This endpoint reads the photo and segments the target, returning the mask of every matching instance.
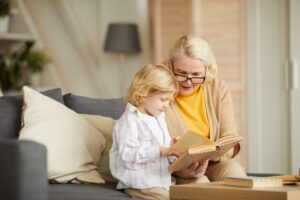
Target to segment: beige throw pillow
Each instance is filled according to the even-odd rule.
[[[105,182],[99,173],[98,168],[101,153],[104,149],[106,141],[102,134],[89,123],[81,116],[72,110],[50,98],[39,93],[30,88],[25,86],[23,89],[24,97],[22,117],[22,130],[21,128],[19,139],[33,140],[46,146],[48,154],[48,177],[51,181],[63,183],[76,181],[86,183],[103,183]]]
[[[111,148],[112,144],[112,136],[113,128],[115,124],[115,120],[109,117],[106,117],[98,115],[94,115],[80,114],[96,128],[102,133],[106,140],[106,143],[105,148],[101,156],[101,159],[99,167],[99,171],[105,181],[110,182],[119,182],[112,175],[110,171],[109,164],[109,152]]]

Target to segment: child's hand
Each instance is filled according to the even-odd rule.
[[[172,144],[174,144],[182,137],[178,136],[174,136],[172,139]]]
[[[164,147],[160,147],[160,155],[163,157],[168,156],[172,156],[179,157],[180,153],[178,152],[173,149]]]

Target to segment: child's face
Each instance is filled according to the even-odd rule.
[[[170,102],[173,98],[174,96],[174,92],[156,92],[148,96],[144,97],[143,96],[144,100],[138,107],[140,111],[152,116],[157,116],[167,108],[169,107]]]

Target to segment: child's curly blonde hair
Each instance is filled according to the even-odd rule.
[[[127,95],[125,97],[125,103],[131,102],[130,103],[136,106],[140,105],[141,101],[141,96],[147,96],[156,92],[174,92],[174,97],[177,93],[178,89],[178,85],[176,80],[171,70],[166,67],[167,66],[162,65],[158,65],[148,64],[139,70],[135,75],[127,91]]]

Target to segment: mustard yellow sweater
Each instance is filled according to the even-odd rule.
[[[202,86],[201,85],[198,89],[191,94],[187,96],[183,96],[177,95],[176,100],[177,107],[184,121],[185,126],[190,130],[194,132],[202,135],[208,138],[209,138],[209,125],[206,110],[206,108],[204,96],[204,91]]]

